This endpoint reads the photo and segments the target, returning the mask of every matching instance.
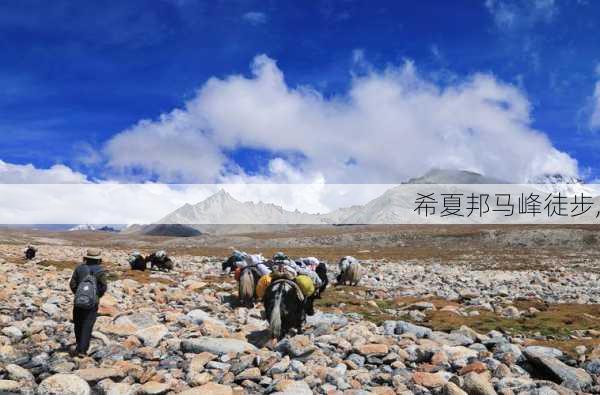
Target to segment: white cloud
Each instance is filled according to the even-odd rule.
[[[590,130],[594,131],[600,129],[600,63],[595,65],[596,82],[594,88],[593,96],[589,100],[585,107],[581,110],[583,114],[589,115],[588,126]]]
[[[0,160],[0,184],[50,184],[73,183],[83,183],[87,182],[86,176],[80,173],[75,172],[68,167],[63,165],[55,165],[47,169],[36,168],[32,164],[22,165],[8,163]]]
[[[224,152],[241,147],[263,149],[278,153],[292,153],[305,159],[293,167],[281,159],[272,162],[269,176],[281,182],[311,182],[316,179],[331,183],[396,183],[423,174],[432,167],[472,170],[509,181],[522,182],[544,173],[577,174],[577,162],[567,154],[556,150],[545,135],[531,127],[530,104],[524,93],[515,86],[497,80],[493,75],[477,74],[450,85],[441,86],[422,77],[412,62],[354,77],[348,92],[332,97],[325,97],[310,87],[289,87],[274,60],[261,54],[252,62],[252,77],[233,75],[223,79],[211,78],[181,110],[175,110],[156,121],[143,121],[112,139],[104,150],[111,166],[125,172],[135,170],[153,174],[166,181],[212,182],[231,179],[254,180],[226,159]]]
[[[591,116],[589,122],[589,126],[591,130],[596,130],[600,128],[600,81],[597,81],[595,85],[594,94],[592,100],[592,111]]]
[[[497,27],[503,30],[508,31],[528,29],[541,22],[546,23],[550,22],[555,18],[559,11],[558,3],[554,0],[486,0],[485,5],[488,10],[491,14]]]
[[[253,25],[258,25],[265,24],[267,21],[267,16],[265,13],[256,11],[251,11],[242,15],[242,18],[247,22]]]
[[[157,176],[160,181],[206,180],[212,179],[218,175],[226,164],[226,158],[214,144],[213,139],[203,130],[204,120],[190,108],[182,110],[177,109],[168,114],[163,114],[158,121],[142,120],[131,128],[122,132],[108,142],[104,150],[109,159],[108,166],[117,173],[127,175],[131,178],[143,180]]]

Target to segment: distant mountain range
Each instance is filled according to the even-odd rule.
[[[296,211],[289,211],[277,205],[270,203],[241,202],[232,197],[229,193],[222,189],[219,192],[194,205],[186,204],[156,222],[163,224],[185,224],[189,225],[200,224],[315,224],[315,215]]]
[[[452,185],[457,184],[474,186],[468,191],[463,187],[459,192],[468,192],[479,193],[484,189],[486,184],[511,185],[503,181],[491,178],[473,172],[435,169],[420,177],[411,179],[407,183],[391,188],[380,196],[364,204],[338,209],[326,214],[313,214],[287,210],[280,206],[270,203],[240,202],[223,189],[197,204],[186,204],[165,216],[153,225],[133,228],[129,230],[147,232],[155,229],[157,224],[179,224],[207,232],[215,225],[266,225],[271,224],[282,225],[385,224],[416,223],[422,221],[415,213],[415,188],[409,193],[405,184],[420,185],[441,185],[442,192],[450,193],[458,191]],[[562,188],[565,193],[578,193],[586,188],[576,179],[569,179],[555,174],[535,181],[543,181],[549,192],[556,192]],[[473,222],[478,222],[474,217]],[[503,214],[493,214],[499,216]]]
[[[119,226],[98,225],[86,224],[81,224],[69,228],[68,231],[92,231],[97,232],[119,232]]]

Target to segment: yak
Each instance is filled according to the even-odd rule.
[[[341,271],[337,278],[338,284],[346,285],[347,284],[356,286],[360,280],[362,276],[362,269],[360,263],[356,259],[352,259],[347,266],[343,269]]]
[[[273,281],[266,290],[264,301],[266,315],[271,331],[273,337],[277,339],[281,339],[294,328],[299,334],[302,330],[302,326],[306,319],[304,307],[304,296],[294,281],[286,279],[279,279]]]
[[[247,307],[253,307],[256,296],[256,286],[261,276],[256,266],[248,266],[241,269],[240,278],[239,276],[238,292],[239,300],[241,305]]]

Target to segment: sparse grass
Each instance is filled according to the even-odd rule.
[[[586,347],[588,352],[597,347],[600,346],[600,338],[588,338],[584,339],[571,339],[549,340],[529,340],[524,344],[528,346],[530,345],[543,346],[555,348],[559,349],[568,355],[572,357],[577,357],[577,353],[575,352],[575,348],[582,345]]]
[[[437,330],[448,331],[458,328],[462,325],[466,325],[477,331],[484,333],[494,330],[510,333],[532,334],[539,333],[545,336],[564,337],[569,336],[574,330],[596,329],[600,324],[600,305],[567,304],[545,305],[536,300],[529,303],[517,302],[517,306],[522,309],[528,304],[543,310],[530,316],[511,319],[497,315],[491,311],[479,310],[480,315],[472,317],[464,317],[452,312],[442,311],[431,311],[427,313],[427,317],[423,324]]]
[[[110,262],[103,262],[103,265],[108,274],[108,280],[113,281],[127,279],[131,279],[143,284],[153,283],[171,284],[175,282],[173,280],[161,277],[151,277],[152,274],[158,273],[156,272],[148,270],[144,271],[131,270]],[[52,266],[59,270],[74,270],[82,262],[68,261],[44,260],[38,262],[38,265],[46,267]]]
[[[58,270],[63,270],[67,269],[72,270],[76,268],[81,262],[69,261],[46,260],[42,260],[37,263],[37,265],[47,267],[52,266],[56,268]]]
[[[170,279],[162,277],[151,277],[152,274],[158,273],[150,270],[143,271],[126,269],[122,268],[114,269],[108,268],[109,281],[112,281],[128,279],[134,280],[142,284],[157,283],[167,284],[172,284],[175,282]]]
[[[370,299],[356,295],[356,293],[365,291],[365,288],[359,287],[336,287],[334,286],[327,289],[322,296],[322,298],[315,301],[315,308],[322,311],[329,312],[338,312],[342,311],[346,313],[357,313],[363,316],[364,319],[379,324],[386,320],[393,320],[395,317],[381,310],[388,308],[390,302],[381,300],[374,303],[376,304],[368,303]]]

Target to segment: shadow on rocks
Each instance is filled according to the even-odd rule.
[[[247,341],[252,344],[258,348],[264,347],[271,339],[271,332],[268,328],[264,330],[259,330],[251,332],[246,336]]]

